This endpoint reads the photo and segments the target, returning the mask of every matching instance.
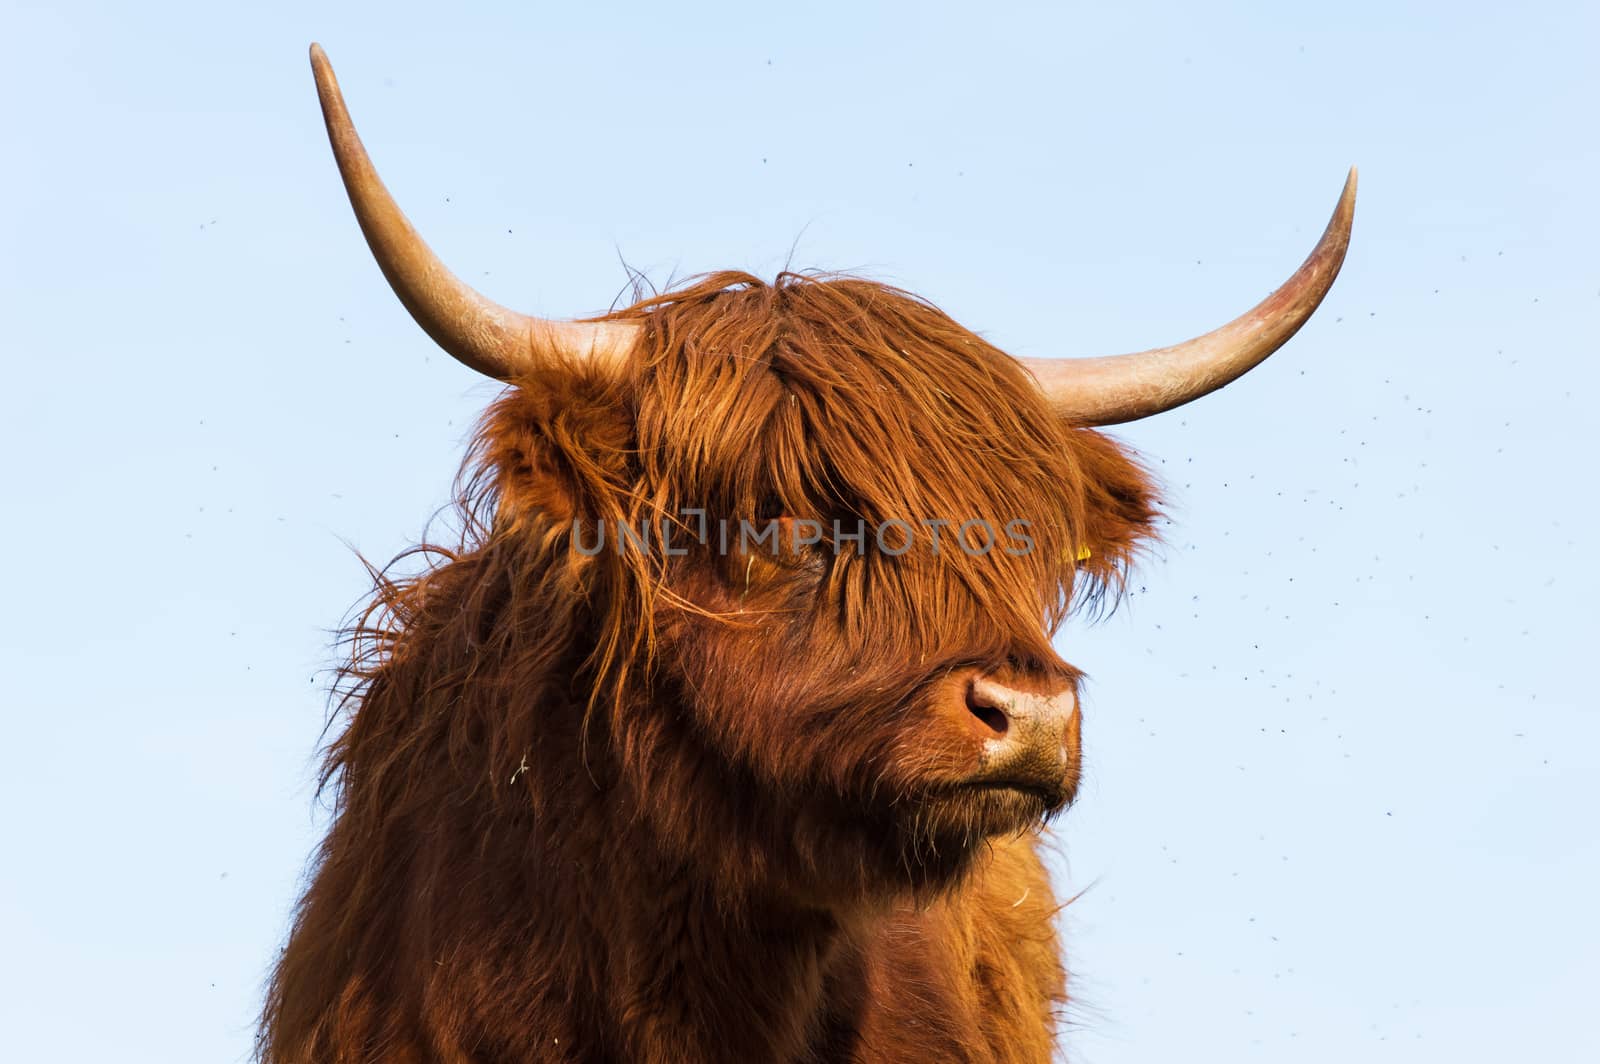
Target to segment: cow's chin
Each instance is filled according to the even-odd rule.
[[[1037,828],[1062,810],[1070,800],[1070,795],[1058,790],[1047,791],[1040,788],[997,784],[977,784],[960,786],[940,791],[924,802],[926,820],[939,835],[976,835],[983,838],[1016,834]]]
[[[915,853],[974,852],[986,841],[999,837],[1014,836],[1039,829],[1067,804],[1068,796],[1058,792],[1047,792],[1036,788],[995,785],[969,785],[936,790],[915,803],[909,812],[907,840]]]
[[[854,840],[876,856],[862,863],[875,871],[862,886],[870,893],[935,892],[959,884],[994,840],[1036,832],[1070,803],[1070,792],[994,785],[962,786],[929,788],[866,814],[860,822],[864,832]]]

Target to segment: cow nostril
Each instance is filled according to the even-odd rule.
[[[997,736],[1005,736],[1009,727],[1009,721],[1005,713],[998,708],[985,702],[978,694],[974,687],[969,686],[966,696],[966,704],[969,712]]]

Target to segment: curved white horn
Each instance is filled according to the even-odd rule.
[[[518,313],[485,298],[452,274],[417,234],[380,179],[353,126],[329,60],[319,44],[311,44],[310,57],[330,142],[355,214],[368,243],[389,284],[415,320],[441,348],[471,368],[500,380],[510,379],[558,351],[574,356],[618,359],[626,355],[637,339],[638,327],[628,323],[551,321]]]
[[[1127,422],[1175,408],[1226,385],[1262,362],[1282,345],[1306,322],[1329,290],[1342,265],[1350,237],[1357,186],[1357,171],[1352,167],[1331,221],[1311,254],[1289,280],[1250,311],[1214,331],[1178,345],[1117,356],[1076,359],[1023,359],[1061,416],[1082,425],[1095,426]]]

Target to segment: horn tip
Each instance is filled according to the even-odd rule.
[[[312,42],[309,47],[309,59],[315,76],[320,80],[331,79],[333,73],[330,60],[320,43]]]
[[[1358,182],[1358,169],[1353,165],[1349,171],[1323,239],[1314,255],[1322,250],[1330,240],[1336,240],[1342,248],[1348,241],[1353,222]]]
[[[332,122],[335,114],[343,109],[342,97],[334,71],[328,56],[319,43],[313,42],[309,49],[310,63],[319,98],[323,102],[324,116],[327,121]]]
[[[1345,184],[1340,197],[1340,206],[1347,210],[1353,208],[1357,193],[1359,175],[1357,166],[1352,165],[1349,170]]]

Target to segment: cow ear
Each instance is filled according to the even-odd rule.
[[[541,524],[553,529],[569,529],[576,518],[591,521],[616,512],[634,478],[635,430],[632,408],[617,380],[609,373],[582,370],[544,370],[518,380],[486,413],[475,448],[478,479],[494,485],[495,522],[502,527]]]
[[[1159,500],[1154,479],[1128,448],[1112,438],[1094,430],[1073,429],[1071,437],[1083,480],[1083,525],[1079,549],[1080,569],[1101,582],[1116,582],[1145,543],[1157,537],[1156,524],[1160,517]]]

